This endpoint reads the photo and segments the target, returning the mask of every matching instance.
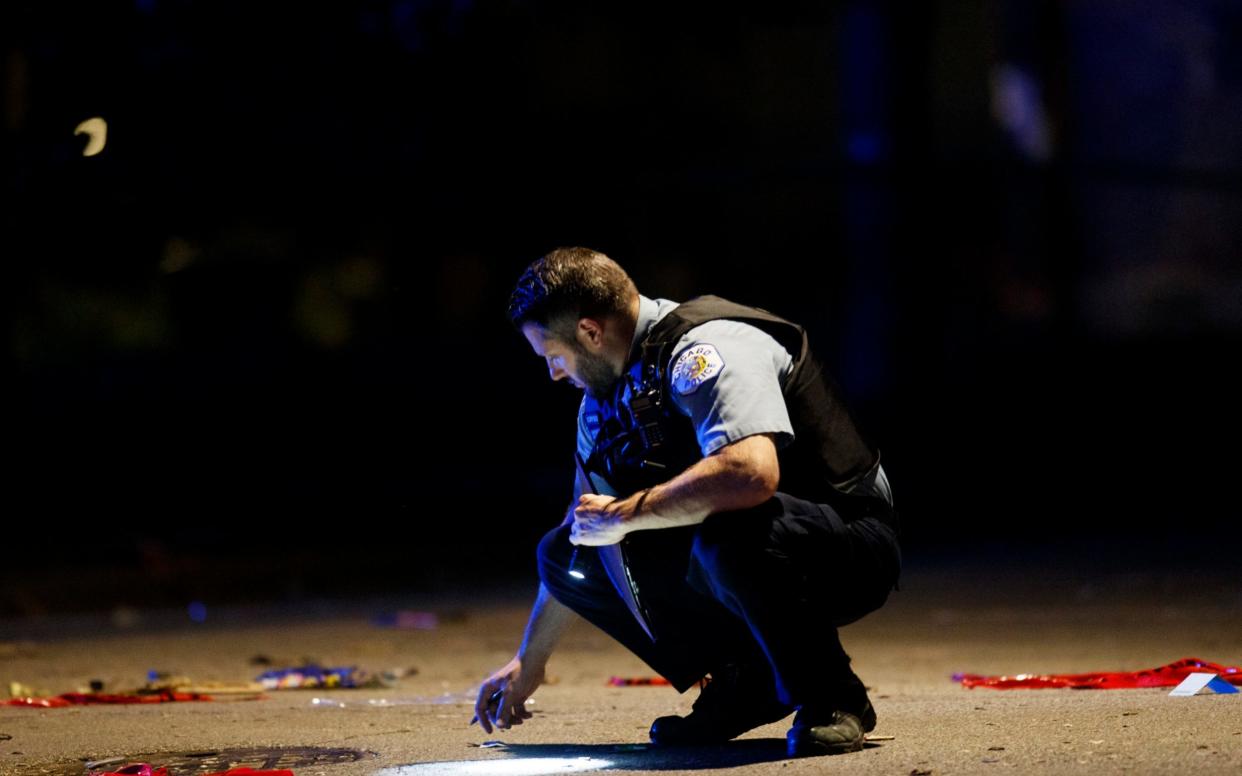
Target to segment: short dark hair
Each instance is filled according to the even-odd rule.
[[[636,285],[620,265],[604,254],[584,247],[559,247],[530,264],[519,279],[510,297],[507,314],[514,327],[520,330],[525,323],[532,322],[549,329],[556,336],[572,343],[577,320],[582,317],[604,317],[626,313],[638,293]]]

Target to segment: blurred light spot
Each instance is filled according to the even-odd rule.
[[[413,629],[432,630],[438,628],[439,618],[434,612],[404,610],[395,612],[384,614],[373,618],[372,622],[377,625],[407,629]]]
[[[3,68],[7,75],[4,86],[5,93],[3,105],[0,109],[0,115],[3,115],[4,125],[10,132],[16,132],[24,126],[26,117],[29,111],[30,71],[28,55],[16,46],[12,46],[9,51]]]
[[[107,129],[107,123],[103,118],[95,117],[82,122],[75,128],[74,135],[85,134],[89,136],[89,141],[82,155],[88,157],[99,154],[103,150],[106,143]]]
[[[847,151],[850,158],[854,161],[862,163],[874,163],[880,161],[883,154],[883,142],[878,134],[865,132],[854,132],[849,136]]]
[[[186,269],[198,258],[199,253],[197,248],[185,239],[177,237],[170,237],[164,245],[163,255],[159,264],[159,268],[163,273],[170,274]]]
[[[293,311],[297,327],[306,338],[324,348],[335,349],[344,346],[352,336],[352,321],[349,306],[335,286],[334,272],[321,268],[312,271],[303,279]]]
[[[312,706],[321,707],[326,707],[343,708],[347,705],[343,702],[327,698],[319,698],[317,697],[312,699],[311,704]]]
[[[1046,161],[1052,156],[1052,142],[1050,126],[1043,104],[1039,82],[1033,75],[1013,64],[1002,64],[994,69],[991,77],[992,107],[993,117],[1009,134],[1017,150],[1029,159],[1036,161]]]
[[[579,579],[585,579],[585,575],[582,572],[575,569],[572,569],[568,572],[570,576]]]
[[[118,606],[112,610],[110,617],[113,626],[119,629],[131,628],[139,624],[141,620],[141,616],[137,609],[126,606]]]
[[[534,776],[546,774],[589,771],[609,768],[613,762],[584,756],[577,758],[527,758],[496,760],[457,761],[421,763],[382,769],[375,776],[418,776],[422,774],[494,774],[506,776]]]
[[[188,612],[190,618],[193,622],[200,623],[205,622],[207,615],[206,605],[203,602],[197,601],[189,603]]]
[[[336,277],[338,288],[343,296],[350,299],[359,299],[371,297],[376,293],[382,278],[382,267],[376,259],[364,256],[354,256],[345,260],[336,270]]]
[[[94,348],[101,347],[129,350],[158,349],[168,345],[170,308],[167,296],[159,292],[140,294],[111,289],[48,285],[43,292],[44,308],[49,318],[40,334],[39,348],[53,347],[53,337],[57,348],[80,347]]]

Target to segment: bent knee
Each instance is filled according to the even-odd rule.
[[[555,575],[557,571],[566,569],[573,546],[569,541],[570,525],[561,525],[547,532],[540,541],[536,550],[538,572],[542,580]]]

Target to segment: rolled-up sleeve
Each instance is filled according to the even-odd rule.
[[[792,367],[793,356],[769,334],[758,328],[738,321],[714,320],[694,327],[676,344],[669,364],[671,395],[674,406],[691,419],[704,457],[726,445],[748,436],[761,433],[774,433],[777,449],[783,448],[794,440],[794,432],[781,389],[781,381]]]

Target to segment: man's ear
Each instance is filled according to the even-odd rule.
[[[599,320],[592,318],[579,318],[577,326],[577,333],[580,341],[584,344],[588,343],[597,348],[602,346],[604,341],[604,328],[602,324]]]

